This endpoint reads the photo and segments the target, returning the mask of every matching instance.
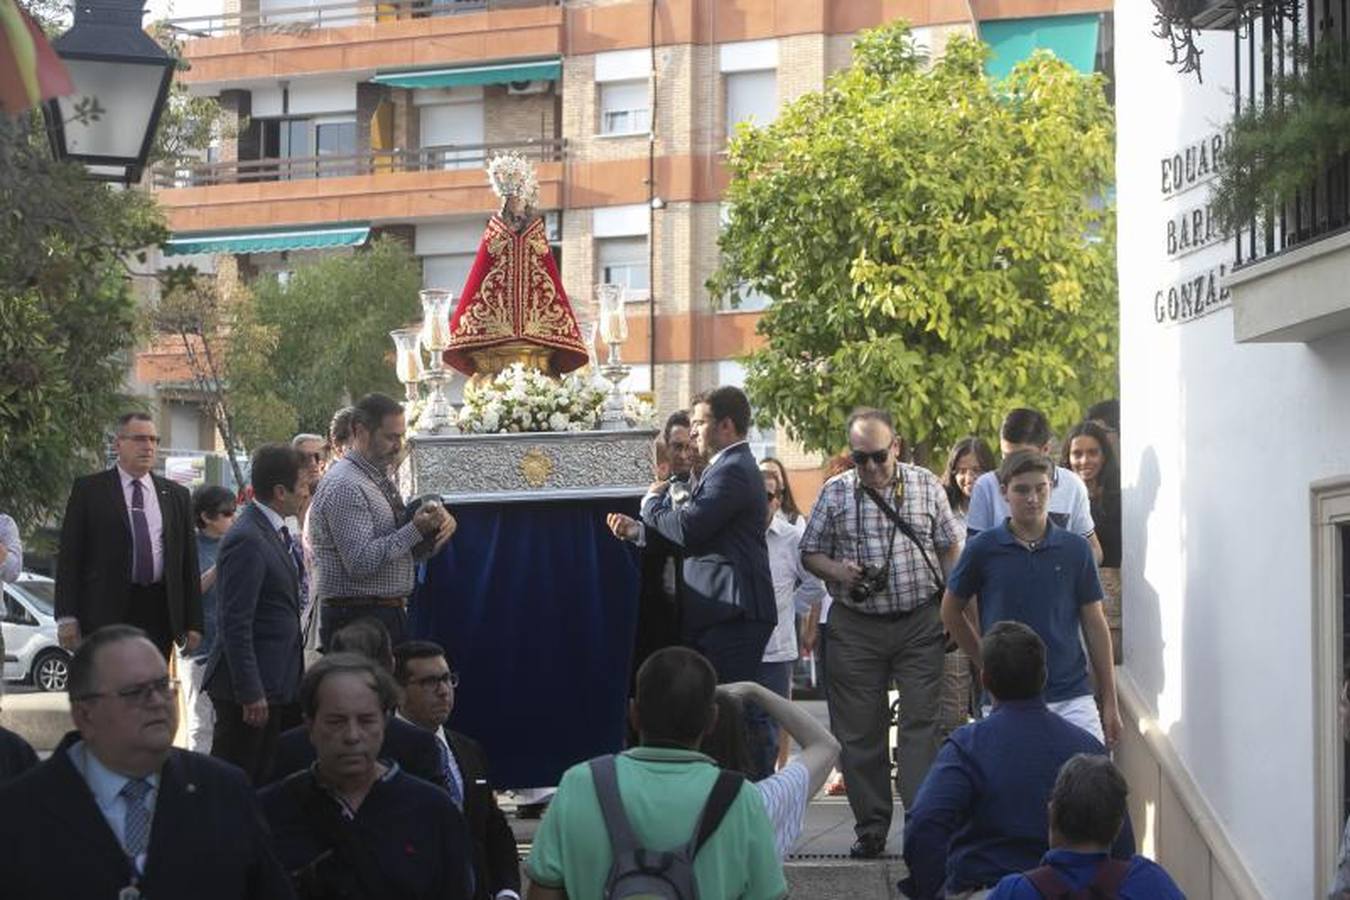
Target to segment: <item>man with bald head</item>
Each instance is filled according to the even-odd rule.
[[[68,734],[47,761],[0,789],[0,808],[11,813],[0,817],[0,866],[6,895],[33,900],[88,898],[192,897],[196,900],[283,900],[294,896],[287,876],[272,851],[254,794],[241,772],[228,764],[171,746],[177,726],[177,681],[169,677],[164,658],[141,629],[114,624],[95,631],[79,646],[70,663],[68,685],[72,718],[77,730]]]
[[[898,784],[906,809],[910,808],[938,748],[937,710],[945,644],[939,605],[947,572],[954,566],[961,550],[962,530],[936,477],[925,468],[900,463],[902,443],[896,435],[889,413],[863,407],[849,417],[847,435],[854,467],[825,483],[800,542],[803,567],[824,580],[833,599],[827,655],[827,698],[833,732],[842,745],[842,765],[857,836],[851,855],[868,859],[882,854],[893,813],[887,736],[889,720],[888,688],[894,682],[899,692]]]

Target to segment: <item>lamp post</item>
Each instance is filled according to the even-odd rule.
[[[140,180],[168,94],[175,62],[142,28],[143,0],[80,0],[75,4],[73,26],[51,45],[67,67],[75,90],[70,94],[48,102],[45,109],[54,155],[84,164],[93,179],[129,184]]]

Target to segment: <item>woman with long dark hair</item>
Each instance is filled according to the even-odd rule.
[[[787,475],[787,470],[781,461],[772,457],[765,457],[759,464],[761,468],[772,467],[777,473],[777,480],[780,487],[779,499],[780,505],[778,510],[791,524],[796,525],[801,520],[802,515],[795,502]]]
[[[1120,571],[1122,552],[1121,498],[1119,464],[1108,432],[1094,422],[1086,421],[1071,428],[1063,441],[1060,464],[1071,469],[1084,483],[1089,494],[1090,510],[1102,551],[1102,558],[1099,569],[1108,621],[1111,627],[1115,662],[1121,663],[1121,588]]]
[[[964,526],[970,498],[976,482],[983,473],[995,469],[993,456],[988,445],[983,439],[972,435],[960,439],[950,452],[941,480],[947,495],[952,511]]]
[[[963,534],[971,494],[982,473],[995,470],[994,458],[987,443],[977,436],[969,435],[959,440],[952,448],[941,478],[952,511],[961,524]],[[967,723],[973,710],[972,698],[977,681],[966,653],[949,642],[949,648],[944,657],[944,668],[939,713],[939,728],[944,735]]]

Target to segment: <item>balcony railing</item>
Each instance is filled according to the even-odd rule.
[[[171,18],[166,21],[167,26],[182,39],[214,37],[236,34],[303,34],[316,29],[423,18],[451,16],[488,11],[560,5],[561,0],[339,0],[339,2],[320,3],[263,9],[254,1],[252,9],[202,16]]]
[[[369,152],[347,156],[332,155],[214,162],[188,165],[159,166],[152,171],[152,184],[155,189],[166,189],[355,176],[399,172],[422,172],[462,169],[482,169],[491,157],[500,152],[515,151],[535,162],[557,162],[563,160],[566,142],[561,137],[489,144],[451,145]]]
[[[1350,50],[1350,0],[1309,0],[1306,10],[1300,7],[1291,15],[1280,15],[1281,3],[1266,0],[1264,15],[1245,17],[1234,30],[1235,63],[1232,75],[1234,114],[1285,102],[1275,85],[1286,76],[1298,77],[1306,60],[1290,48],[1306,47],[1310,54],[1324,44],[1345,59]],[[1309,177],[1304,187],[1289,196],[1281,196],[1275,212],[1248,221],[1235,238],[1235,266],[1241,267],[1350,229],[1350,153],[1335,159],[1325,170]]]

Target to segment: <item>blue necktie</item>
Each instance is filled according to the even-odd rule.
[[[287,527],[283,525],[280,530],[284,543],[296,567],[299,581],[301,588],[300,592],[302,605],[307,595],[306,582],[307,573],[304,566],[303,551],[299,544],[294,541]]]
[[[446,774],[446,779],[451,798],[456,807],[462,811],[463,807],[463,792],[451,766],[451,757],[447,745],[442,741],[438,739],[436,743],[439,749],[442,767]]]
[[[153,788],[145,778],[130,779],[123,787],[119,793],[125,802],[123,845],[127,855],[134,863],[141,854],[145,853],[148,846],[151,822],[150,810],[145,806],[145,799]]]
[[[132,495],[131,514],[133,533],[133,565],[132,580],[136,585],[148,586],[154,582],[153,552],[144,503],[143,489],[139,480],[132,480]]]

